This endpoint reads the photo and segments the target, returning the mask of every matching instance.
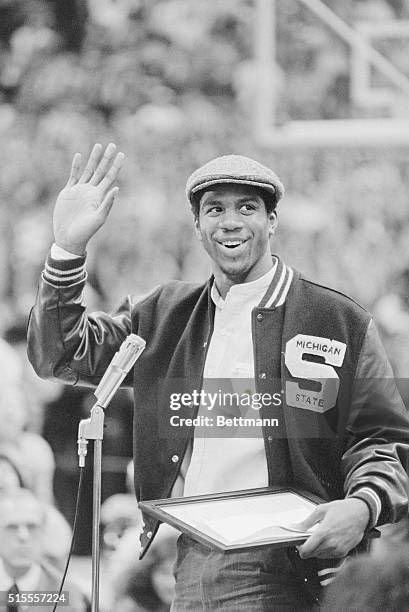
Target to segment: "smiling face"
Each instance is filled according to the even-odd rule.
[[[230,287],[234,284],[253,281],[265,274],[272,266],[269,239],[277,224],[277,217],[275,211],[267,213],[265,203],[258,190],[250,186],[237,184],[221,184],[204,192],[200,199],[199,213],[195,223],[197,236],[212,260],[213,271],[219,292],[224,297]]]

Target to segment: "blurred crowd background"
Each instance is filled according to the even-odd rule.
[[[63,549],[47,551],[52,558],[65,556],[72,520],[77,479],[76,442],[78,420],[88,415],[93,401],[92,391],[37,380],[25,358],[25,326],[45,257],[52,241],[52,210],[56,196],[67,180],[73,154],[79,150],[86,157],[94,142],[115,142],[128,158],[120,178],[120,195],[108,223],[94,240],[88,256],[88,302],[91,308],[113,309],[127,293],[141,294],[169,279],[205,280],[210,268],[193,234],[191,214],[184,193],[186,178],[196,168],[218,154],[237,153],[252,156],[276,170],[288,189],[279,211],[280,228],[273,247],[290,263],[314,279],[349,294],[374,313],[397,377],[406,378],[409,366],[409,174],[408,147],[301,149],[282,149],[259,145],[253,133],[261,79],[268,78],[255,63],[254,49],[257,42],[255,0],[19,0],[0,0],[0,260],[0,371],[7,388],[0,396],[0,461],[11,465],[3,473],[17,471],[2,488],[24,484],[57,512],[58,533],[67,533]],[[276,97],[279,123],[294,119],[341,119],[363,114],[350,103],[349,49],[296,0],[277,1],[277,44]],[[126,469],[132,454],[132,401],[126,391],[119,393],[106,414],[103,472],[105,548],[115,554],[121,535],[130,529],[130,542],[120,554],[131,569],[151,575],[150,564],[134,569],[137,515],[126,481]],[[409,0],[325,0],[327,5],[351,26],[361,20],[379,23],[409,18]],[[91,475],[88,470],[80,532],[75,549],[77,555],[90,555]],[[409,77],[409,43],[405,40],[380,40],[377,47]],[[166,610],[167,583],[158,579],[163,596],[132,608],[136,595],[131,593],[129,610]],[[376,108],[364,116],[409,115],[409,100],[399,97],[395,109]],[[115,584],[122,595],[126,589],[122,574]],[[160,568],[167,565],[160,553],[155,560]],[[148,578],[146,592],[155,590]]]

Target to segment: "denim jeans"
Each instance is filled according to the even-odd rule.
[[[221,611],[238,612],[291,611],[295,612],[311,609],[311,599],[300,579],[294,573],[285,549],[273,549],[268,546],[241,552],[231,552],[225,553],[211,549],[195,541],[183,534],[178,539],[178,551],[175,566],[176,587],[171,612],[206,612]]]

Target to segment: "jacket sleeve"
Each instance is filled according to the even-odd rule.
[[[407,515],[409,484],[407,473],[409,452],[409,422],[408,411],[401,398],[394,379],[391,368],[373,321],[370,321],[359,359],[352,395],[351,410],[347,427],[347,446],[342,458],[345,493],[347,497],[357,497],[366,502],[370,510],[370,527],[380,524],[395,522]]]
[[[39,285],[36,301],[30,313],[28,328],[28,357],[37,374],[44,378],[57,378],[69,384],[97,385],[115,353],[131,330],[131,319],[132,299],[127,298],[116,313],[111,315],[101,312],[87,313],[83,293],[86,278],[85,265],[85,257],[67,260],[56,260],[48,257]]]

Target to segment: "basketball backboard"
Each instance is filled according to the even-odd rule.
[[[377,50],[373,43],[382,39],[409,40],[409,21],[394,21],[367,23],[360,22],[351,27],[320,0],[256,0],[255,52],[259,89],[255,105],[255,118],[254,123],[256,140],[260,145],[273,148],[308,147],[376,147],[409,146],[409,80],[405,72],[384,54]],[[289,117],[283,121],[278,112],[279,102],[276,85],[278,73],[286,88],[286,65],[278,65],[278,38],[277,13],[282,2],[302,5],[326,31],[330,30],[335,39],[344,41],[349,69],[349,116],[345,118],[331,117],[308,119]],[[381,85],[377,84],[374,73],[381,79]]]

